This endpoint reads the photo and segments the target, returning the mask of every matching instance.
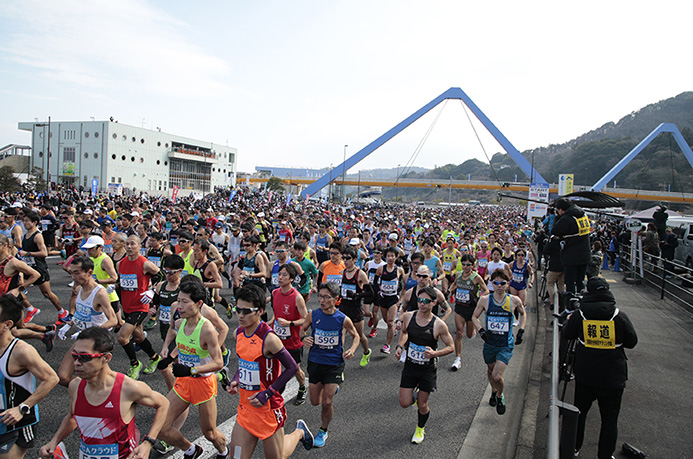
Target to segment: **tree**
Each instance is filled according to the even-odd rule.
[[[270,178],[267,183],[267,190],[276,191],[284,191],[285,189],[281,179],[277,177],[270,177]]]
[[[18,178],[14,176],[14,169],[9,166],[0,167],[0,189],[5,192],[13,192],[18,191],[21,187]]]
[[[27,181],[27,185],[30,189],[38,192],[42,192],[46,191],[47,186],[47,182],[43,177],[43,170],[38,167],[34,167]]]

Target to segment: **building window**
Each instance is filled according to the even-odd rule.
[[[122,177],[118,177],[118,183],[122,183]]]
[[[111,183],[115,183],[115,177],[111,177]]]
[[[141,143],[144,144],[145,142],[144,138],[141,138]]]
[[[235,154],[233,153],[229,153],[229,163],[234,163],[235,158]]]
[[[126,135],[123,135],[122,138],[123,141],[126,141],[127,139]]]
[[[97,132],[95,132],[94,135],[95,138],[98,138],[99,137],[99,133]]]
[[[98,159],[98,153],[95,152],[93,155],[94,159]]]
[[[144,161],[145,160],[141,157],[139,160],[140,163],[142,164]]]
[[[133,135],[132,140],[132,142],[136,142],[136,139]]]
[[[111,154],[113,155],[111,156],[114,161],[116,159],[116,155],[115,154]]]
[[[88,159],[89,155],[86,151],[84,154],[84,158],[87,159]]]
[[[76,151],[75,147],[65,147],[63,151],[63,157],[64,161],[69,162],[74,162],[76,157]]]
[[[83,178],[83,186],[86,187],[87,187],[88,176],[87,178],[86,174]]]
[[[165,161],[164,164],[166,166],[168,166],[168,161]]]
[[[39,157],[41,157],[42,159],[43,155],[44,155],[42,151],[39,152]]]
[[[158,148],[159,147],[161,146],[161,142],[159,140],[157,143]]]
[[[122,161],[125,161],[126,160],[126,156],[124,155],[122,155],[121,158]]]
[[[113,139],[117,139],[117,134],[115,133],[113,133],[112,136]]]
[[[169,146],[167,142],[165,145],[165,148],[169,148],[167,147]]]
[[[135,158],[133,155],[131,158],[131,162],[135,162]]]
[[[85,132],[85,138],[89,138],[89,132]]]

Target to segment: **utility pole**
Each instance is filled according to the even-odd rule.
[[[449,194],[449,207],[450,207],[452,203],[451,200],[452,181],[452,176],[450,176]]]
[[[51,118],[49,115],[48,119],[48,123],[36,123],[35,126],[38,127],[48,127],[48,133],[47,146],[48,144],[46,155],[46,172],[47,192],[51,190],[50,185],[51,184],[50,177],[50,151],[51,129]],[[32,156],[33,158],[33,151]]]

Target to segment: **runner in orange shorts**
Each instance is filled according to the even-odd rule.
[[[231,439],[232,458],[237,459],[250,459],[259,440],[263,440],[263,447],[266,458],[289,458],[300,441],[307,451],[313,447],[313,436],[304,421],[298,419],[296,428],[290,435],[283,434],[286,415],[283,396],[278,392],[293,378],[298,366],[269,325],[260,319],[265,310],[266,296],[263,290],[255,285],[249,284],[236,291],[236,310],[240,325],[236,332],[236,350],[240,366],[226,390],[232,394],[239,393],[239,403],[238,412]],[[282,364],[286,370],[281,371]]]

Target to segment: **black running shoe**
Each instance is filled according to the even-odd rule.
[[[185,459],[196,459],[200,456],[202,455],[203,451],[204,451],[202,447],[196,444],[195,445],[195,451],[194,453],[190,455],[186,454],[183,455]]]
[[[46,348],[46,352],[51,352],[54,346],[54,342],[56,335],[55,331],[47,331],[44,335],[41,341],[45,344]]]
[[[496,410],[499,415],[501,415],[505,414],[506,410],[506,408],[504,396],[500,396],[502,397],[497,398],[497,401]]]
[[[493,407],[497,405],[497,395],[495,391],[492,391],[491,397],[490,397],[489,401],[489,405]]]
[[[302,405],[305,401],[306,393],[306,389],[305,387],[301,390],[300,386],[295,401],[295,405]]]

